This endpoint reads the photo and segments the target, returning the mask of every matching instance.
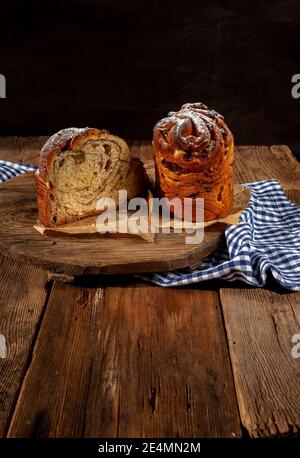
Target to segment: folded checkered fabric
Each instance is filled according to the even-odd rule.
[[[185,269],[172,272],[138,275],[137,277],[162,286],[174,286],[185,285],[213,279],[221,279],[229,281],[239,280],[255,286],[263,287],[266,282],[268,273],[274,277],[277,282],[287,289],[300,291],[300,206],[289,201],[277,180],[267,180],[260,182],[243,184],[251,189],[251,198],[248,207],[242,212],[238,224],[229,226],[225,232],[225,240],[223,246],[216,252],[202,261],[200,268],[192,271]],[[3,182],[19,174],[37,169],[36,167],[4,161],[0,161],[0,182]]]
[[[32,166],[28,165],[20,164],[13,163],[8,161],[0,160],[0,183],[2,183],[20,174],[30,171],[34,171],[37,167]]]
[[[213,279],[223,279],[229,281],[239,280],[260,287],[265,285],[268,274],[272,275],[276,281],[286,288],[292,290],[300,290],[300,206],[288,200],[278,181],[274,180],[267,180],[260,182],[243,184],[251,189],[251,198],[248,207],[242,212],[238,224],[229,226],[225,232],[225,242],[223,247],[217,252],[205,259],[199,268],[193,271],[185,270],[163,273],[157,273],[138,276],[140,278],[162,286],[174,286],[185,285]]]

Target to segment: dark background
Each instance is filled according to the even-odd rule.
[[[89,126],[108,129],[112,132],[126,138],[151,139],[153,124],[169,111],[178,109],[183,102],[202,101],[222,113],[233,132],[238,144],[267,144],[284,143],[297,148],[300,144],[300,100],[291,97],[292,75],[300,72],[300,2],[295,0],[257,1],[157,1],[129,0],[125,1],[99,0],[28,1],[2,0],[0,4],[0,72],[7,78],[7,99],[0,99],[0,135],[20,135],[51,134],[62,128],[72,126]]]

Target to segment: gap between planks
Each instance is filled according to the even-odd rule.
[[[244,426],[251,437],[259,437],[282,436],[299,434],[300,424],[300,390],[299,386],[300,370],[300,359],[294,360],[291,355],[292,344],[291,340],[293,333],[300,333],[299,314],[300,293],[268,291],[263,289],[235,288],[228,287],[220,289],[220,298],[225,324],[241,419]],[[235,175],[238,182],[256,181],[271,178],[278,179],[285,189],[298,189],[300,181],[300,166],[288,147],[283,145],[276,145],[271,147],[261,146],[252,147],[242,146],[236,148],[236,157],[241,158],[235,162]]]
[[[299,435],[300,429],[300,358],[296,359],[292,357],[292,336],[300,333],[300,293],[287,293],[257,289],[241,289],[225,288],[220,291],[221,302],[227,334],[236,390],[242,423],[251,437],[265,437]]]
[[[20,263],[0,255],[0,333],[4,336],[6,348],[6,357],[0,359],[1,378],[0,383],[0,438],[5,434],[18,397],[23,378],[30,363],[31,354],[39,327],[47,302],[47,282],[46,273],[33,266]],[[0,160],[27,162],[31,164],[36,162],[38,150],[35,139],[32,144],[32,139],[23,139],[16,137],[5,137],[0,139]],[[38,142],[40,146],[44,139],[40,138]]]
[[[0,437],[5,436],[12,413],[14,409],[24,376],[29,365],[35,341],[47,302],[49,287],[46,277],[46,273],[32,266],[21,264],[1,255],[0,260],[0,333],[4,336],[7,349],[6,357],[0,359],[0,371],[1,375],[0,386]]]
[[[100,289],[82,288],[71,285],[63,285],[55,282],[36,343],[30,367],[25,377],[8,433],[9,437],[233,437],[241,436],[240,423],[225,336],[216,292],[175,289],[165,289],[147,285],[135,284],[131,286]]]
[[[248,146],[250,147],[237,147],[235,167],[237,182],[255,181],[260,179],[275,178],[280,180],[283,185],[292,188],[299,185],[299,165],[287,146],[258,147]],[[250,399],[250,407],[255,407],[256,400],[251,398],[252,394],[249,390],[247,385],[238,389],[238,394],[240,407],[243,423],[251,435],[256,436],[274,434],[272,433],[288,434],[298,429],[297,425],[298,419],[293,416],[293,411],[291,412],[292,420],[289,427],[289,418],[286,423],[282,422],[277,425],[271,413],[265,422],[263,414],[265,408],[264,404],[265,400],[258,394],[257,403],[263,402],[261,410],[254,410],[253,424],[246,421],[249,415],[245,406],[249,407],[245,400]],[[239,366],[240,362],[237,358],[238,353],[234,346],[236,346],[236,342],[232,340],[230,332],[236,328],[236,323],[232,322],[231,315],[231,307],[228,306],[228,315],[224,314],[228,335],[229,346],[232,356],[232,366],[236,381],[243,378],[247,372],[245,365]],[[28,163],[35,163],[38,150],[36,145],[32,151],[30,144],[32,140],[27,138],[28,149],[20,150],[20,154],[17,158],[21,160],[26,157]],[[255,333],[249,337],[249,342],[253,346],[256,339]],[[145,157],[148,158],[150,149],[145,145]],[[254,374],[254,383],[253,388],[255,388],[259,376]],[[248,293],[243,289],[240,296],[245,299]],[[285,404],[282,409],[290,415],[289,410]],[[10,156],[7,160],[17,160]],[[246,349],[249,355],[251,347]],[[270,316],[267,321],[270,327]],[[269,356],[265,355],[269,364]],[[279,404],[283,401],[280,397]],[[283,378],[283,384],[287,378]],[[277,341],[277,337],[273,335],[272,339],[276,337]],[[270,408],[270,404],[266,407]],[[274,324],[274,319],[271,318]]]

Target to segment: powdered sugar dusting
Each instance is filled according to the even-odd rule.
[[[223,142],[228,133],[230,132],[221,115],[215,111],[210,109],[205,105],[201,103],[187,103],[182,106],[178,112],[170,112],[168,117],[164,118],[158,122],[154,128],[154,141],[160,150],[172,152],[172,150],[178,148],[188,153],[197,152],[203,154],[203,159],[207,159],[207,154],[211,154],[214,149],[217,150]],[[189,155],[186,160],[190,160]],[[213,144],[214,148],[209,147]]]
[[[88,128],[78,128],[73,127],[69,128],[63,129],[51,136],[45,144],[42,149],[42,151],[45,150],[49,150],[58,146],[58,144],[64,144],[74,136],[80,134],[81,134]]]

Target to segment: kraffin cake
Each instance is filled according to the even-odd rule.
[[[226,216],[231,210],[233,203],[233,165],[234,143],[233,136],[225,122],[223,116],[201,103],[184,104],[179,111],[169,113],[168,117],[158,121],[154,128],[153,137],[153,144],[155,157],[157,190],[158,194],[171,200],[176,197],[180,198],[183,206],[184,198],[192,198],[192,220],[196,221],[196,198],[202,198],[204,202],[204,220],[209,221]],[[170,208],[176,215],[176,208]]]
[[[111,135],[108,131],[91,128],[67,128],[51,136],[41,150],[38,170],[36,176],[38,199],[39,220],[44,226],[49,227],[67,223],[86,217],[98,214],[97,201],[101,198],[111,198],[118,201],[118,190],[126,190],[128,194],[128,199],[138,196],[144,195],[147,189],[147,178],[142,163],[137,159],[133,158],[126,142],[117,136]]]

